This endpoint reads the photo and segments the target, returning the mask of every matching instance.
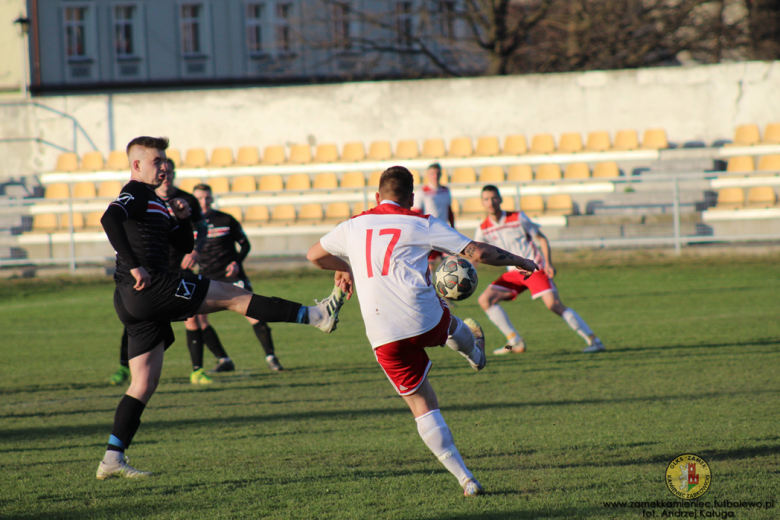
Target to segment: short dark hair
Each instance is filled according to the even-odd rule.
[[[389,168],[382,173],[380,178],[379,189],[380,196],[384,199],[401,200],[408,198],[414,192],[414,180],[410,171],[406,168],[402,166],[394,166]]]
[[[435,162],[437,163],[433,163],[428,166],[428,169],[435,169],[439,171],[440,174],[442,172],[442,168],[440,164],[441,163]]]
[[[201,183],[194,186],[194,187],[192,191],[194,191],[193,192],[197,190],[206,191],[212,192],[212,188],[207,184]]]
[[[487,192],[485,191],[490,191],[494,192],[500,196],[500,192],[498,188],[494,185],[486,185],[482,188],[481,193]]]
[[[128,154],[131,148],[136,145],[151,149],[155,149],[163,151],[167,149],[169,145],[169,139],[166,137],[157,137],[141,136],[135,138],[128,143],[126,150]]]

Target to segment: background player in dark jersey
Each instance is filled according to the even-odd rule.
[[[203,214],[207,229],[207,238],[199,259],[200,274],[210,279],[233,284],[251,291],[253,290],[250,282],[244,271],[242,263],[252,248],[239,222],[229,214],[212,209],[213,198],[211,187],[205,184],[199,184],[192,190]],[[235,369],[235,365],[227,355],[216,333],[209,323],[206,315],[198,315],[184,322],[188,332],[188,341],[191,353],[199,347],[200,362],[202,363],[203,341],[216,356],[219,350],[224,355],[218,356],[218,363],[213,372],[231,371]],[[275,354],[271,331],[267,324],[248,317],[256,336],[265,352],[267,365],[274,371],[280,371],[284,369]],[[199,345],[193,346],[190,335],[195,341],[202,330],[203,336]],[[193,354],[193,368],[196,364],[197,354]],[[241,248],[236,251],[236,243]]]
[[[168,273],[169,246],[173,245],[186,253],[192,252],[194,244],[189,205],[182,199],[173,199],[166,203],[155,192],[165,178],[168,167],[165,151],[168,145],[167,138],[138,137],[129,143],[127,149],[131,170],[131,179],[103,215],[101,223],[116,253],[114,308],[129,333],[128,354],[132,381],[116,410],[113,427],[105,455],[98,468],[96,476],[100,480],[112,477],[145,477],[151,474],[130,467],[124,454],[140,425],[140,417],[159,383],[165,351],[175,340],[170,323],[199,314],[230,310],[263,322],[283,322],[309,324],[329,333],[335,329],[338,313],[344,301],[344,295],[337,287],[327,298],[313,306],[306,307],[299,303],[277,298],[260,296],[233,285],[210,280],[201,276]]]

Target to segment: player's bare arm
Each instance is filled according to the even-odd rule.
[[[495,246],[485,243],[472,241],[465,247],[461,253],[467,259],[495,266],[515,266],[523,274],[528,276],[539,268],[533,261],[513,254]]]
[[[327,252],[319,241],[311,247],[307,254],[307,259],[320,269],[336,271],[334,278],[336,284],[346,295],[350,300],[354,289],[352,272],[348,263],[332,254]]]
[[[556,273],[556,271],[553,265],[551,257],[551,251],[548,239],[540,232],[536,235],[535,239],[538,243],[541,251],[545,259],[545,264],[544,271],[547,276],[552,279]]]

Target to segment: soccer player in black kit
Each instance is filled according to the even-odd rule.
[[[298,303],[274,297],[270,298],[254,294],[237,286],[210,280],[198,275],[168,273],[168,253],[171,245],[187,253],[192,251],[194,244],[189,205],[182,199],[172,199],[167,203],[154,192],[165,180],[168,164],[165,152],[168,146],[168,138],[138,137],[129,142],[127,149],[131,171],[131,180],[122,190],[118,198],[109,205],[101,220],[104,229],[117,254],[115,278],[114,306],[118,316],[128,331],[128,356],[132,381],[116,410],[113,426],[105,454],[98,467],[96,477],[101,480],[113,477],[137,478],[152,475],[129,466],[125,453],[140,425],[140,417],[159,383],[165,351],[175,340],[170,322],[185,319],[194,315],[230,310],[263,322],[282,322],[310,324],[329,334],[335,329],[338,313],[344,302],[344,294],[338,287],[323,301],[308,307]]]
[[[213,198],[211,187],[205,184],[200,184],[194,187],[193,192],[204,218],[207,236],[199,261],[199,274],[211,279],[233,284],[251,291],[253,290],[250,282],[244,271],[242,263],[250,251],[251,246],[239,222],[229,214],[212,209]],[[193,360],[193,367],[198,360],[202,365],[203,341],[219,360],[213,372],[233,371],[236,367],[227,355],[216,333],[209,323],[206,315],[198,315],[185,322],[187,329],[188,343]],[[267,364],[273,371],[280,371],[284,369],[275,354],[271,331],[267,324],[247,317],[264,351]],[[241,248],[236,251],[236,243]]]

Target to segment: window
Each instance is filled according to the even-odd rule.
[[[79,61],[89,58],[87,51],[86,38],[87,7],[66,7],[65,13],[66,58],[70,61]]]
[[[439,35],[446,39],[455,39],[455,1],[438,1],[438,15],[439,21],[438,25]]]
[[[138,53],[135,45],[134,26],[137,10],[135,6],[117,6],[114,10],[114,29],[115,49],[117,57],[133,57]]]
[[[413,25],[412,2],[396,2],[396,43],[403,48],[408,48],[412,47],[413,37]]]
[[[263,53],[263,32],[262,27],[265,20],[265,4],[248,4],[246,7],[246,26],[247,48],[251,56]]]
[[[185,4],[181,6],[181,19],[182,51],[185,56],[198,56],[203,54],[201,33],[202,29],[203,6],[199,4]]]
[[[338,2],[333,4],[334,38],[334,43],[337,48],[350,49],[352,46],[351,37],[352,39],[351,22],[351,4],[344,2]]]
[[[277,3],[275,15],[275,33],[276,51],[282,53],[288,53],[292,51],[292,43],[291,20],[293,4],[289,3]]]

